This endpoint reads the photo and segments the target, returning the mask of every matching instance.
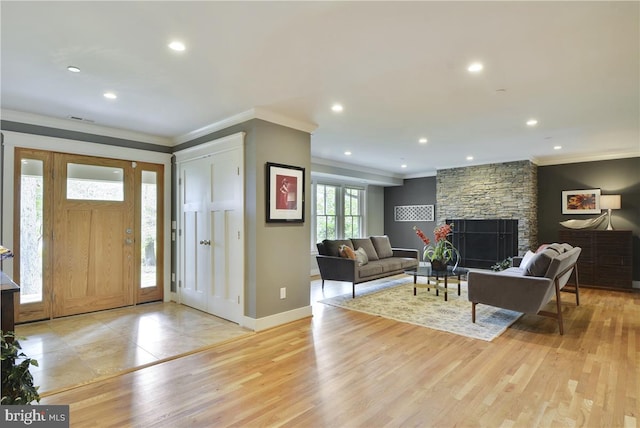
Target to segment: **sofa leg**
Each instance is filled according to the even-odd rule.
[[[355,283],[352,283],[352,298],[355,298]]]
[[[555,285],[556,283],[556,292],[557,312],[557,316],[559,327],[559,331],[560,335],[563,335],[563,323],[562,312],[561,303],[560,292],[558,284],[556,279]]]
[[[322,291],[324,291],[325,280],[323,278],[322,281]]]
[[[472,323],[475,323],[476,321],[476,302],[472,302]]]
[[[579,306],[579,288],[578,269],[576,264],[575,269],[575,287],[576,301],[576,305]]]

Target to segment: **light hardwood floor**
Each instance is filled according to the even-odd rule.
[[[156,426],[179,427],[276,427],[380,427],[384,426],[449,427],[549,427],[553,426],[618,427],[639,427],[640,421],[640,294],[587,289],[581,289],[581,306],[577,307],[570,294],[563,306],[566,334],[559,336],[555,320],[525,315],[491,343],[320,304],[313,304],[313,317],[232,341],[202,352],[43,398],[41,404],[71,404],[71,427],[147,427]],[[349,286],[328,282],[327,294],[348,293]],[[312,283],[313,301],[320,295],[318,280]]]

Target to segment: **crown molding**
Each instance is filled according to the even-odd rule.
[[[403,178],[403,176],[383,170],[361,166],[361,165],[343,162],[323,158],[313,157],[312,156],[311,161],[312,165],[315,164],[344,169],[348,169],[365,173],[378,175],[385,176],[391,178]]]
[[[321,158],[316,158],[312,157],[311,161],[312,177],[317,177],[344,182],[385,186],[398,186],[404,184],[401,176],[384,171],[360,166]]]
[[[107,127],[90,123],[85,123],[70,119],[65,119],[12,110],[2,109],[1,114],[2,120],[60,129],[104,136],[127,140],[135,141],[171,147],[172,143],[171,139],[163,137],[115,128]]]
[[[431,170],[426,170],[422,172],[417,173],[407,174],[402,177],[405,179],[414,179],[419,178],[432,177],[437,175],[437,171],[438,170],[435,169]]]
[[[253,109],[256,118],[271,122],[280,125],[291,128],[311,134],[318,128],[318,125],[312,122],[308,122],[292,118],[272,111],[261,107],[257,107]]]
[[[298,120],[260,107],[256,107],[237,114],[176,137],[172,140],[174,145],[181,144],[207,135],[220,130],[254,119],[261,119],[276,124],[305,132],[310,134],[317,129],[318,124]]]
[[[539,166],[546,166],[562,164],[599,161],[621,159],[625,158],[640,157],[640,150],[636,151],[624,152],[601,153],[578,155],[568,156],[539,157],[530,160],[535,164]]]

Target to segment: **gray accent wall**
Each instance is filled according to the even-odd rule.
[[[384,187],[369,185],[366,190],[366,211],[365,209],[366,233],[367,236],[378,235],[383,235],[385,232],[385,214],[384,209],[385,191]]]
[[[245,218],[248,234],[246,242],[246,269],[249,304],[246,315],[251,317],[260,318],[308,306],[310,302],[309,271],[310,226],[311,142],[310,134],[261,120],[255,120],[254,133],[248,140],[246,146],[246,193],[247,210]],[[305,223],[266,223],[266,162],[273,162],[305,168]],[[279,290],[282,286],[287,288],[287,297],[284,301],[279,298]]]
[[[419,250],[421,259],[424,245],[413,230],[413,226],[417,226],[433,241],[433,230],[436,226],[436,222],[396,222],[394,218],[394,210],[395,206],[409,205],[436,205],[436,177],[422,177],[424,178],[404,179],[404,186],[390,187],[385,188],[384,195],[385,205],[384,210],[385,214],[384,218],[385,232],[390,238],[390,241],[393,247],[402,248],[411,248]]]
[[[621,209],[612,211],[612,224],[615,229],[626,230],[631,230],[633,235],[633,281],[640,281],[640,157],[631,158],[544,166],[538,167],[538,201],[539,239],[541,243],[558,241],[558,231],[563,228],[558,222],[570,219],[585,219],[594,217],[598,215],[563,215],[561,207],[561,198],[562,192],[567,190],[600,189],[602,194],[621,194]],[[605,229],[607,224],[605,220],[597,229]]]

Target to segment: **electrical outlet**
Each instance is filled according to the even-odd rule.
[[[286,297],[286,288],[284,287],[282,288],[280,288],[280,299],[285,299]]]

